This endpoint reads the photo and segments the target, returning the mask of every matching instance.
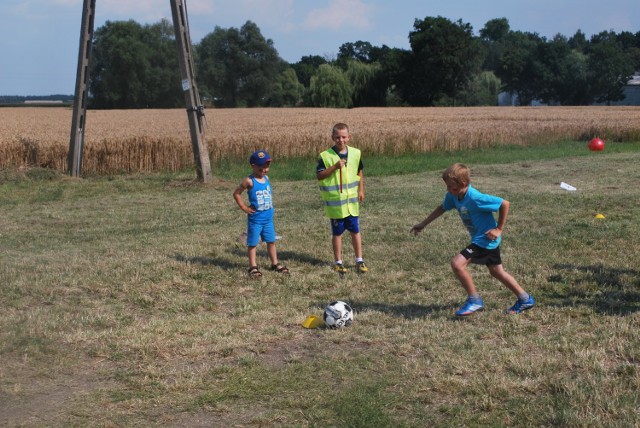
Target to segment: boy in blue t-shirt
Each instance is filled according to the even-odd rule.
[[[276,234],[273,220],[274,214],[274,208],[272,200],[272,192],[269,180],[267,175],[272,159],[266,151],[262,150],[253,153],[249,160],[253,173],[244,179],[232,194],[238,206],[247,214],[247,241],[249,262],[250,266],[248,272],[251,277],[257,278],[262,276],[256,261],[257,246],[260,239],[267,244],[267,250],[271,263],[271,269],[279,273],[289,273],[288,267],[281,265],[278,261],[275,243],[276,239]],[[243,201],[242,194],[246,190],[248,194],[249,206]]]
[[[484,308],[483,301],[476,289],[472,278],[467,269],[469,263],[486,265],[491,275],[497,279],[517,296],[517,302],[505,312],[509,314],[516,314],[532,308],[535,304],[534,298],[523,290],[516,280],[503,269],[499,247],[510,204],[507,200],[494,196],[481,193],[470,185],[470,171],[468,167],[457,162],[443,172],[442,177],[447,187],[447,193],[442,204],[433,210],[431,214],[420,223],[413,226],[410,232],[416,235],[445,212],[454,209],[458,211],[463,223],[471,235],[471,244],[464,249],[451,260],[451,266],[454,273],[468,294],[467,300],[456,313],[457,316],[467,316]],[[498,222],[492,215],[498,211]]]

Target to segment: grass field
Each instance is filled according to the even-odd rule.
[[[362,276],[351,273],[341,280],[330,269],[331,253],[328,221],[323,219],[316,181],[277,179],[278,161],[272,165],[279,257],[293,271],[289,278],[267,271],[261,280],[248,280],[246,248],[237,240],[245,228],[245,219],[230,195],[240,179],[219,179],[211,185],[195,184],[193,173],[73,179],[44,170],[0,170],[0,383],[0,426],[255,426],[338,426],[361,427],[504,426],[629,427],[640,425],[640,271],[638,264],[640,225],[640,151],[589,153],[583,144],[551,160],[538,154],[506,162],[498,149],[476,164],[474,153],[459,153],[459,160],[471,164],[475,187],[512,201],[504,237],[504,265],[537,300],[537,307],[518,317],[503,314],[515,299],[481,268],[471,269],[488,308],[464,321],[452,316],[465,297],[447,264],[469,239],[456,214],[444,215],[416,238],[408,230],[442,200],[444,190],[437,162],[421,172],[400,175],[370,174],[366,179],[366,199],[362,206],[364,251],[371,272]],[[303,329],[300,323],[335,298],[350,302],[356,310],[355,323],[345,330]],[[257,254],[264,268],[269,263],[263,245]],[[578,188],[574,193],[560,189],[562,180]],[[345,245],[345,258],[352,267],[352,251]]]

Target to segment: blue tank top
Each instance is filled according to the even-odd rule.
[[[274,214],[274,208],[272,200],[272,192],[269,180],[267,176],[265,176],[265,182],[261,183],[252,175],[250,175],[253,185],[248,191],[249,203],[256,209],[255,213],[250,215],[249,218],[252,221],[268,221],[272,219]]]

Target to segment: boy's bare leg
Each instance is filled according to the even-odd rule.
[[[333,235],[335,236],[332,236],[332,246],[334,255],[334,259],[335,261],[342,260],[342,235],[337,236]]]
[[[477,291],[475,285],[471,276],[467,269],[467,267],[470,262],[471,261],[460,254],[458,254],[452,258],[451,263],[451,267],[454,273],[469,296],[477,294]]]
[[[351,233],[352,242],[353,250],[354,248],[354,253],[356,258],[362,258],[362,240],[361,233],[359,232],[357,233]]]
[[[505,271],[502,265],[492,265],[487,267],[491,275],[498,280],[510,290],[517,296],[520,296],[526,293],[514,278],[509,274]]]
[[[272,266],[278,264],[278,261],[276,247],[275,243],[267,243],[267,250]]]
[[[248,249],[248,254],[250,267],[257,266],[257,256],[256,258],[257,251],[257,247],[253,246],[249,246]]]

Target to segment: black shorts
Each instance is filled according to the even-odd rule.
[[[488,265],[498,265],[502,264],[501,259],[500,251],[500,247],[493,249],[488,249],[480,247],[475,244],[471,244],[468,246],[459,253],[469,260],[475,264]]]

